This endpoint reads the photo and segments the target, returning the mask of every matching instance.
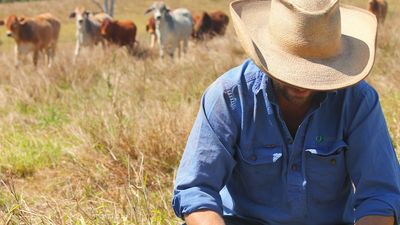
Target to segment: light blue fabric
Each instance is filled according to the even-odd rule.
[[[179,217],[200,209],[209,209],[222,214],[258,219],[272,225],[295,225],[350,224],[366,215],[377,215],[394,216],[399,222],[400,208],[400,167],[393,148],[376,91],[364,81],[354,86],[332,92],[321,94],[317,104],[307,115],[292,138],[283,120],[272,91],[270,79],[250,60],[246,60],[242,65],[231,70],[216,80],[206,91],[202,99],[200,109],[187,143],[177,174],[174,187],[173,206],[175,213]]]

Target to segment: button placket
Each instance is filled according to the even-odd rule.
[[[295,172],[299,171],[300,167],[298,164],[292,164],[291,169],[293,169],[291,170]]]

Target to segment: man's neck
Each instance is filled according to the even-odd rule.
[[[301,123],[304,119],[307,113],[310,109],[312,105],[313,101],[311,100],[300,105],[296,105],[292,103],[287,100],[282,96],[277,96],[279,106],[282,113],[283,118],[292,136],[293,137],[294,137],[297,131],[297,129]]]

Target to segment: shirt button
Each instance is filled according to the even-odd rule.
[[[251,158],[251,160],[256,161],[257,160],[257,156],[256,155],[252,155]]]
[[[336,159],[331,159],[330,161],[331,165],[336,165]]]
[[[298,171],[299,169],[299,165],[295,164],[291,164],[293,165],[291,167],[292,171]]]

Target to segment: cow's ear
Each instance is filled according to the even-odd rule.
[[[70,13],[69,18],[75,18],[76,14],[77,13],[74,12]]]
[[[0,20],[0,26],[3,26],[4,24],[4,20]]]
[[[17,18],[17,19],[20,24],[25,24],[26,22],[26,17],[22,16],[18,17]]]
[[[205,18],[207,20],[211,20],[211,19],[210,15],[206,12],[203,12],[203,18]]]
[[[154,9],[154,7],[151,7],[147,9],[144,14],[146,15],[147,14],[153,11]]]
[[[207,12],[203,12],[203,16],[202,17],[203,23],[207,24],[208,26],[210,22],[211,24],[211,20],[212,20],[210,16]]]

